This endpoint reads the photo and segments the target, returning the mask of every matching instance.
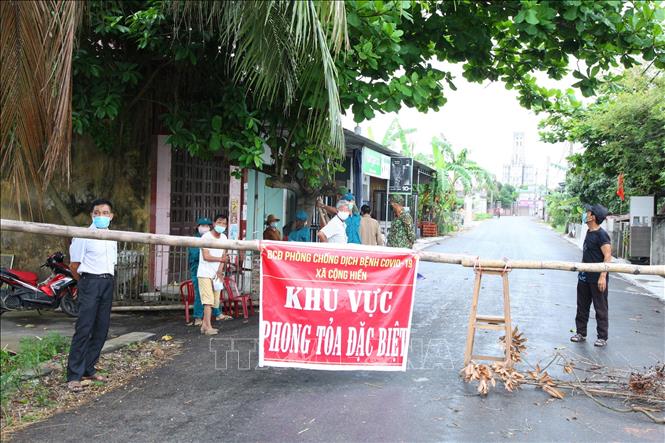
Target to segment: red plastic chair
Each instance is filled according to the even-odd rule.
[[[239,317],[239,304],[242,304],[244,322],[248,322],[248,310],[254,316],[254,309],[250,293],[240,293],[234,277],[225,277],[223,282],[227,295],[227,299],[224,303],[228,306],[230,313],[233,317]]]
[[[228,264],[225,276],[223,282],[224,288],[227,295],[227,299],[223,301],[225,307],[227,307],[229,314],[234,317],[239,317],[239,304],[242,305],[244,322],[248,322],[248,314],[254,315],[254,309],[250,293],[241,293],[237,287],[236,278],[236,273],[233,271],[238,269],[237,256],[232,258],[232,262]]]
[[[185,307],[185,319],[187,324],[191,323],[190,322],[190,308],[194,303],[195,299],[195,295],[194,286],[192,280],[187,280],[183,282],[179,286],[181,301]]]

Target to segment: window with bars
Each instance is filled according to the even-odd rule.
[[[186,150],[173,150],[171,164],[171,193],[170,216],[170,234],[175,235],[193,235],[196,221],[199,217],[207,217],[211,219],[219,212],[228,212],[229,202],[229,185],[230,165],[226,157],[218,157],[208,160],[192,157]],[[181,270],[187,267],[186,254],[176,254],[169,258],[169,281],[175,281],[181,278]]]
[[[216,213],[228,211],[229,201],[229,163],[225,158],[217,157],[210,160],[204,160],[192,157],[187,151],[175,150],[172,155],[171,180],[170,231],[172,235],[190,235],[193,231],[196,219],[200,217],[207,217],[212,218]]]

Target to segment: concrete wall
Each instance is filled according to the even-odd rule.
[[[665,215],[659,215],[652,218],[651,247],[650,265],[665,265]]]
[[[111,199],[114,204],[115,217],[112,223],[113,228],[147,232],[149,224],[150,190],[151,171],[150,164],[151,146],[118,147],[115,151],[107,153],[96,148],[89,139],[77,138],[72,145],[71,158],[71,175],[69,181],[62,177],[56,177],[51,186],[62,204],[58,205],[48,193],[38,189],[33,192],[30,201],[21,201],[22,210],[20,214],[15,199],[15,189],[13,184],[5,181],[0,184],[0,208],[3,218],[83,226],[90,226],[89,204],[94,198],[102,197]],[[69,240],[64,238],[14,233],[2,233],[0,248],[3,254],[11,254],[15,256],[14,267],[37,272],[39,267],[50,252],[61,251],[68,254]],[[27,209],[30,204],[33,209],[31,214]]]

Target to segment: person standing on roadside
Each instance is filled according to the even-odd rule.
[[[383,246],[383,240],[381,236],[380,229],[378,221],[371,217],[371,208],[367,205],[363,205],[360,210],[362,215],[360,225],[360,232],[361,240],[363,245],[371,245],[375,246],[378,245]]]
[[[608,338],[608,272],[581,272],[578,274],[577,295],[576,334],[569,339],[573,342],[586,342],[587,330],[587,325],[589,318],[591,304],[593,303],[597,327],[597,339],[593,344],[598,347],[606,346]],[[588,228],[583,245],[583,263],[608,263],[612,261],[611,248],[611,241],[607,232],[600,226],[605,219],[608,213],[607,209],[600,204],[594,205],[585,205],[582,220]]]
[[[397,194],[390,195],[390,203],[394,213],[395,217],[391,224],[391,227],[388,235],[387,246],[391,247],[406,248],[412,249],[415,239],[415,235],[412,217],[410,215],[404,208],[404,196]]]
[[[281,241],[282,239],[281,233],[277,227],[277,223],[281,220],[271,213],[267,218],[265,224],[266,224],[266,228],[263,233],[263,240],[270,240]]]
[[[345,201],[347,204],[351,215],[345,220],[347,243],[361,244],[360,229],[360,224],[361,218],[359,213],[359,209],[355,203],[355,198],[353,194],[349,192],[345,193],[339,201]],[[338,208],[325,205],[320,205],[328,214],[333,215],[337,214]],[[340,188],[341,191],[344,188]]]
[[[349,217],[346,222],[346,228],[348,243],[357,244],[361,244],[360,229],[361,218],[359,209],[356,203],[354,195],[352,193],[348,193],[342,198],[349,202],[349,210],[351,211],[351,215]]]
[[[305,242],[311,242],[310,230],[307,224],[308,214],[303,210],[298,210],[296,213],[295,229],[291,231],[288,237],[288,241]]]
[[[218,329],[212,327],[211,320],[213,308],[219,308],[220,300],[220,291],[216,286],[214,280],[223,281],[225,265],[228,261],[227,251],[223,249],[201,248],[197,277],[201,301],[203,305],[203,317],[200,332],[206,335],[214,335],[218,333]],[[226,214],[217,214],[214,219],[213,230],[207,232],[202,235],[202,239],[207,240],[226,240],[227,238],[225,234],[228,223],[228,218]]]
[[[193,326],[201,326],[203,317],[203,305],[201,301],[197,275],[200,258],[200,248],[190,247],[188,250],[188,261],[191,279],[194,288],[195,298],[193,310]],[[197,227],[194,233],[194,236],[199,238],[211,230],[212,222],[208,217],[202,217],[197,220]],[[231,319],[231,317],[222,314],[219,308],[213,308],[212,315],[218,320],[224,320]]]
[[[90,380],[102,382],[108,380],[104,376],[97,374],[95,367],[108,334],[114,288],[114,273],[117,260],[117,241],[73,238],[70,248],[70,268],[74,277],[78,282],[77,296],[79,307],[79,314],[72,339],[67,366],[67,383],[70,390],[76,392],[83,390],[81,380]],[[96,199],[91,204],[91,231],[107,230],[114,215],[112,202],[105,199]]]
[[[344,200],[340,200],[336,206],[336,214],[324,227],[320,229],[317,235],[320,242],[347,244],[347,234],[345,222],[349,217],[351,213],[348,202]]]

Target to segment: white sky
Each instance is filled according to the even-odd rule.
[[[470,151],[470,157],[496,176],[500,182],[503,178],[503,165],[511,160],[513,132],[525,132],[526,162],[532,164],[538,169],[538,182],[544,185],[547,156],[553,164],[564,164],[568,148],[567,144],[549,144],[540,141],[538,134],[538,123],[546,114],[537,115],[519,105],[516,91],[506,89],[502,82],[469,83],[463,78],[461,65],[451,66],[447,64],[447,69],[451,70],[455,78],[456,92],[446,87],[445,94],[448,101],[438,112],[420,113],[414,109],[404,107],[398,113],[380,114],[372,120],[361,123],[362,135],[380,142],[393,119],[397,116],[403,128],[415,128],[417,131],[409,136],[409,140],[415,144],[415,151],[427,154],[431,152],[430,141],[433,136],[443,134],[457,151],[465,147]],[[543,86],[567,89],[575,80],[569,77],[559,82],[550,81],[544,76],[536,75]],[[554,167],[550,167],[549,186],[554,188],[564,177],[563,172]],[[344,126],[348,129],[353,129],[356,125],[350,112],[344,118]],[[446,69],[446,65],[439,64],[442,69]],[[581,94],[576,92],[577,97],[581,99]]]

